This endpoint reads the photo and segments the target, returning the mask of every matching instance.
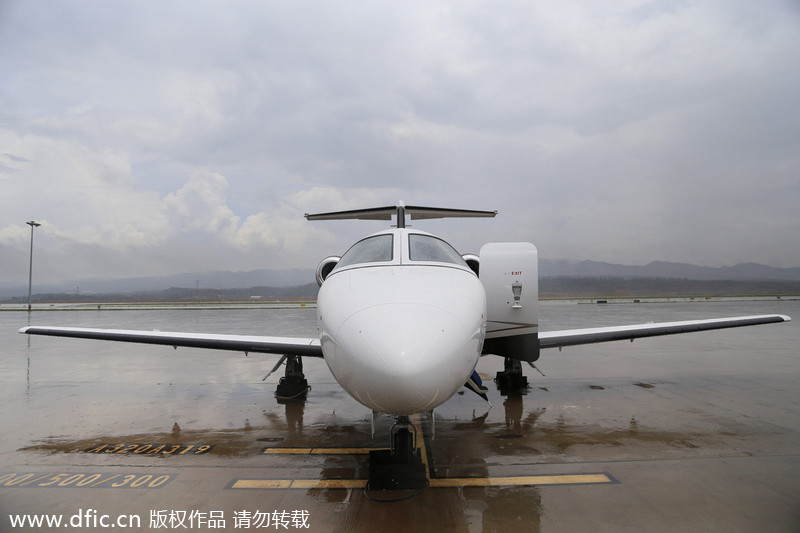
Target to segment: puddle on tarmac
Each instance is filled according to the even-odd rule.
[[[634,417],[621,420],[615,417],[602,423],[589,420],[577,420],[568,413],[548,416],[548,408],[542,407],[528,411],[524,408],[523,395],[513,395],[505,398],[500,409],[504,419],[486,415],[474,417],[470,421],[437,419],[437,438],[433,444],[433,453],[440,458],[449,454],[447,462],[466,464],[484,461],[489,455],[502,462],[501,458],[528,456],[544,461],[567,454],[580,456],[605,457],[604,449],[624,449],[626,454],[664,455],[673,456],[678,451],[724,449],[733,454],[748,453],[740,447],[753,437],[752,433],[733,432],[730,426],[723,428],[717,427],[665,428],[643,422]],[[606,390],[598,385],[589,385],[592,390]],[[650,384],[640,383],[639,387],[652,388]]]

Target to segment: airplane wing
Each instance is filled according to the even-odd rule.
[[[237,351],[315,357],[323,357],[319,338],[298,338],[150,331],[82,328],[29,326],[19,329],[20,333],[28,334],[114,341]],[[540,349],[622,340],[631,340],[648,337],[791,321],[790,317],[783,315],[758,315],[751,316],[620,326],[541,332],[538,335]]]
[[[20,334],[41,335],[152,344],[162,345],[238,351],[249,353],[266,353],[312,357],[323,357],[319,338],[298,338],[196,333],[127,330],[59,327],[49,327],[30,326],[19,329]]]
[[[790,317],[783,315],[757,315],[715,319],[696,320],[609,327],[603,327],[545,332],[540,332],[538,336],[540,349],[547,348],[560,348],[568,346],[622,340],[632,340],[640,338],[746,326],[784,322],[791,321]]]

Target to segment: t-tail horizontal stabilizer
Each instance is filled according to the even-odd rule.
[[[397,228],[405,227],[405,215],[409,215],[412,220],[422,219],[449,218],[493,217],[497,215],[497,211],[484,211],[418,206],[408,206],[402,201],[395,206],[389,206],[343,211],[312,214],[305,213],[305,218],[310,221],[319,220],[391,220],[392,215],[396,216]]]

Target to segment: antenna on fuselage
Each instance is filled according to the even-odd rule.
[[[344,211],[310,214],[306,213],[305,218],[310,221],[319,220],[344,220],[348,219],[371,220],[391,220],[392,216],[396,215],[396,227],[401,228],[407,227],[405,218],[408,214],[411,220],[424,219],[447,218],[488,217],[493,217],[497,215],[497,211],[483,211],[417,206],[408,206],[401,201],[395,206],[390,206]]]

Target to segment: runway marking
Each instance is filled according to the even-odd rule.
[[[201,455],[209,452],[215,446],[211,444],[195,445],[173,444],[147,443],[102,443],[82,451],[85,453],[100,454],[132,454],[154,456],[185,455]]]
[[[540,486],[590,484],[600,484],[619,483],[607,473],[594,473],[592,474],[553,474],[533,476],[518,476],[475,478],[436,478],[430,479],[430,486],[439,488],[450,487],[477,487],[500,486],[518,486],[533,485]]]
[[[421,460],[425,467],[426,473],[429,480],[432,478],[432,470],[428,460],[427,449],[427,442],[424,436],[421,417],[418,413],[410,417],[410,421],[415,427],[418,440],[418,449],[420,450]],[[423,439],[420,446],[419,439]]]
[[[589,473],[585,474],[554,474],[531,476],[518,476],[471,478],[433,478],[429,480],[431,488],[451,488],[474,487],[507,486],[547,486],[570,485],[603,484],[614,484],[619,482],[609,474],[605,473]],[[326,480],[309,479],[294,480],[284,479],[280,480],[266,479],[236,479],[227,487],[233,489],[360,489],[366,487],[367,479],[348,479]]]
[[[357,479],[324,480],[314,479],[286,480],[254,479],[236,479],[230,484],[228,488],[237,489],[342,489],[365,488],[367,480]]]
[[[304,455],[367,455],[371,450],[375,450],[379,448],[293,448],[269,447],[262,450],[261,454],[281,454]]]
[[[48,473],[41,476],[39,477],[25,482],[20,484],[19,486],[26,486],[26,485],[34,483],[47,477],[53,475],[49,473]],[[13,481],[13,479],[8,476],[3,476],[3,478],[9,477],[8,481]]]
[[[0,475],[0,488],[6,487],[69,488],[146,488],[153,489],[162,487],[175,478],[177,474],[117,474],[99,473],[53,472],[42,474],[28,472],[24,473],[11,472]]]
[[[611,484],[620,483],[608,473],[554,474],[527,476],[435,478],[428,461],[427,442],[424,438],[418,447],[431,488],[451,488],[505,486],[551,486],[566,485]],[[362,489],[367,485],[367,479],[235,479],[226,487],[232,489]],[[297,448],[269,447],[262,450],[261,454],[292,455],[365,455],[374,450],[381,450],[387,448]],[[410,418],[411,423],[416,427],[417,435],[423,435],[421,416],[415,415]]]

